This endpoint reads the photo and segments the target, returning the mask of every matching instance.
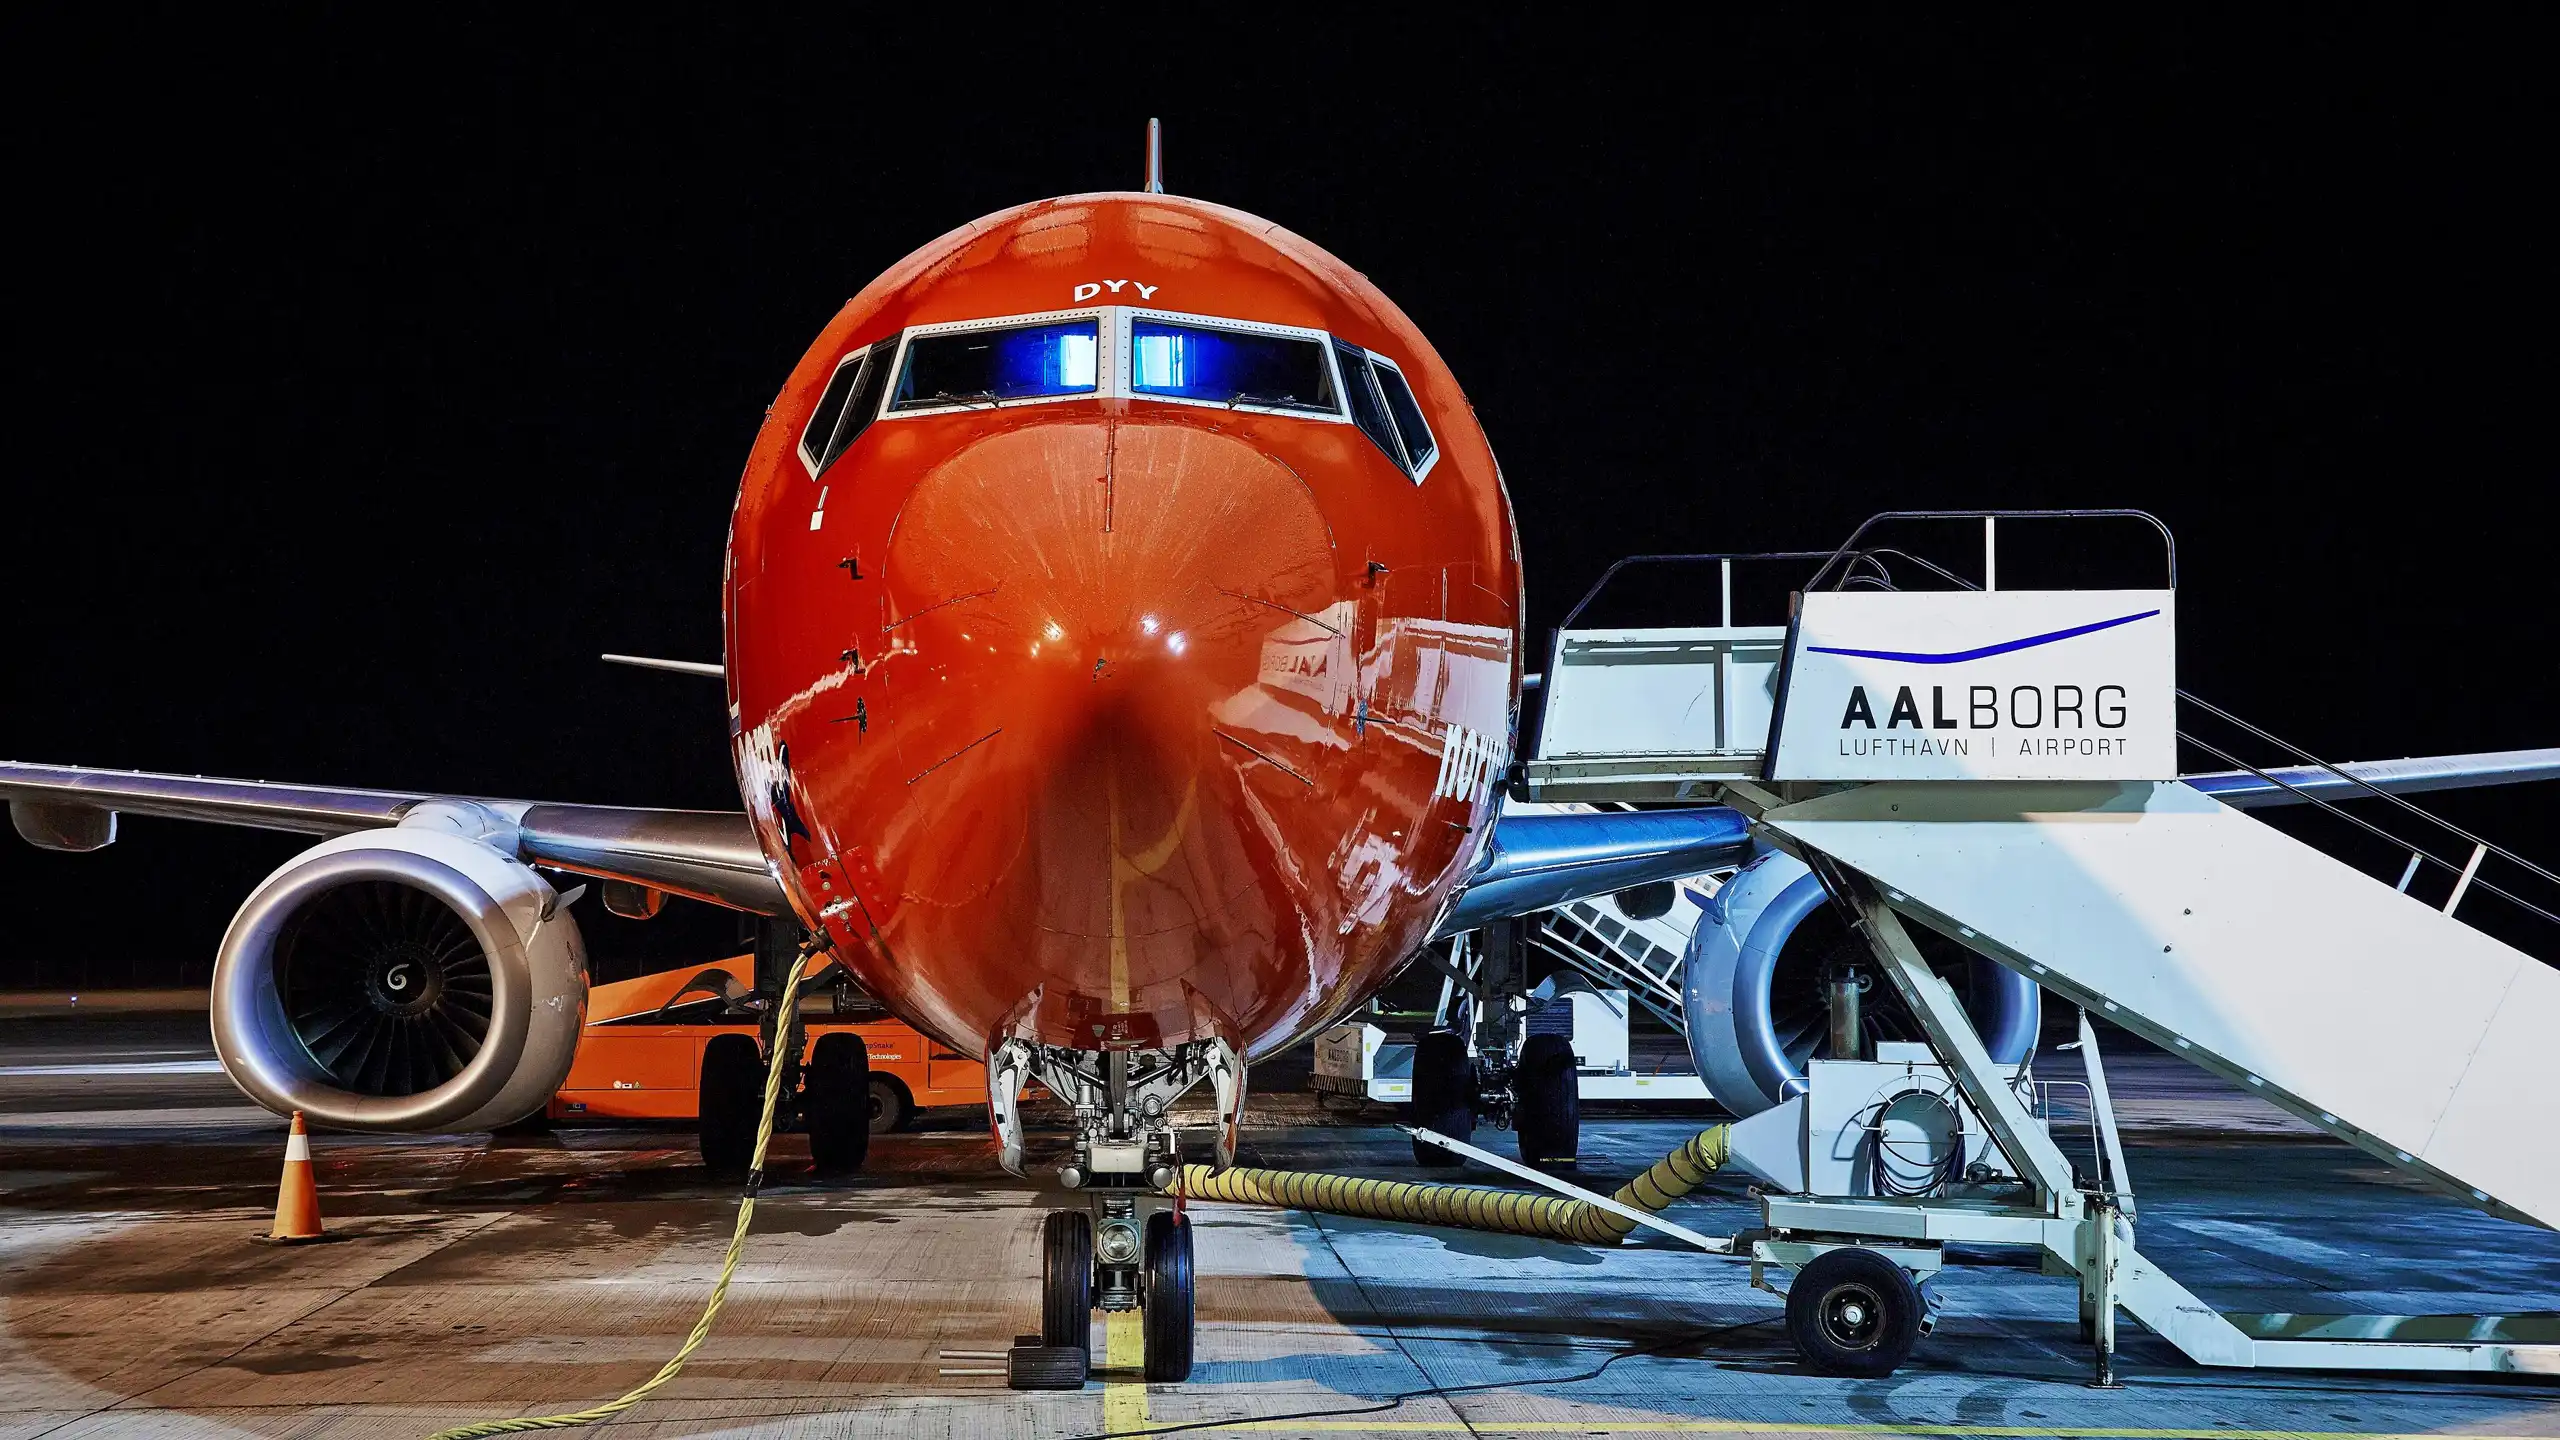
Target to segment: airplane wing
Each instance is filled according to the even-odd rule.
[[[398,824],[430,801],[475,806],[512,827],[515,855],[529,864],[633,883],[755,913],[789,912],[744,813],[564,804],[0,762],[0,789],[19,835],[42,848],[86,851],[113,841],[116,814],[136,814],[328,836]],[[1693,810],[1509,816],[1502,820],[1488,857],[1438,931],[1443,934],[1649,881],[1699,873],[1748,854],[1748,839],[1733,812],[1706,806]],[[2390,794],[2560,780],[2560,747],[2346,764],[2337,772],[2310,766],[2191,775],[2184,782],[2240,809],[2348,799],[2369,793],[2357,781]]]
[[[1438,939],[1498,920],[1552,909],[1576,899],[1666,879],[1682,878],[1746,861],[1753,851],[1747,820],[1734,810],[1714,806],[1634,812],[1565,810],[1502,814],[1484,862],[1472,875],[1434,934]],[[2306,766],[2207,773],[2182,777],[2183,782],[2241,809],[2369,798],[2374,790],[2402,794],[2560,779],[2560,747],[2353,763],[2335,767]]]
[[[1724,807],[1710,806],[1667,810],[1530,813],[1507,812],[1500,816],[1487,854],[1433,934],[1435,939],[1474,929],[1496,920],[1552,909],[1574,900],[1744,863],[1753,851],[1749,822],[1740,812]]]
[[[400,824],[428,804],[473,807],[489,819],[494,840],[510,841],[516,858],[533,865],[633,883],[754,913],[785,914],[789,909],[744,813],[615,807],[286,784],[234,779],[0,762],[0,790],[19,835],[41,848],[80,851],[112,843],[118,813],[175,818],[328,837]]]

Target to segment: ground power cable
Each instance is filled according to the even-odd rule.
[[[1515,1378],[1456,1385],[1433,1384],[1393,1394],[1373,1404],[1329,1410],[1313,1410],[1266,1415],[1242,1415],[1080,1435],[1073,1440],[1139,1440],[1148,1437],[1239,1427],[1261,1427],[1295,1421],[1316,1421],[1381,1414],[1419,1399],[1449,1397],[1492,1390],[1545,1388],[1583,1383],[1596,1379],[1622,1361],[1662,1355],[1748,1329],[1776,1323],[1784,1317],[1772,1315],[1687,1333],[1651,1344],[1620,1350],[1593,1367],[1570,1374],[1524,1380]],[[1457,1423],[1473,1430],[1462,1415]],[[1495,1425],[1488,1428],[1498,1431],[1506,1427]]]
[[[1550,1387],[1594,1380],[1622,1360],[1668,1352],[1780,1320],[1782,1316],[1767,1316],[1685,1334],[1650,1345],[1622,1350],[1586,1371],[1529,1381],[1505,1380],[1450,1386],[1436,1383],[1391,1395],[1365,1406],[1178,1422],[1079,1436],[1075,1440],[1124,1440],[1233,1427],[1348,1418],[1385,1413],[1416,1399],[1451,1396],[1509,1387]],[[1725,1160],[1725,1127],[1719,1126],[1693,1137],[1640,1175],[1620,1196],[1623,1201],[1633,1189],[1648,1197],[1632,1202],[1657,1211],[1688,1192]],[[1306,1214],[1326,1248],[1374,1312],[1379,1306],[1339,1248],[1320,1217],[1328,1211],[1310,1206],[1287,1205]],[[1426,1376],[1430,1373],[1390,1323],[1385,1328],[1410,1365]],[[1586,1205],[1621,1239],[1634,1226]],[[1475,1429],[1461,1414],[1458,1422],[1473,1434]],[[1285,1172],[1253,1171],[1257,1175],[1276,1176]],[[1364,1219],[1358,1212],[1330,1211]],[[1457,1187],[1405,1187],[1447,1190]],[[1342,1179],[1300,1176],[1304,1179]]]
[[[553,1415],[496,1420],[462,1425],[436,1432],[429,1440],[468,1440],[535,1431],[575,1428],[602,1421],[624,1412],[676,1378],[707,1337],[722,1310],[748,1235],[761,1184],[784,1072],[783,1048],[792,1038],[798,991],[808,959],[807,949],[794,962],[780,1000],[774,1055],[768,1065],[760,1123],[734,1229],[715,1285],[701,1315],[684,1342],[650,1379],[615,1399],[584,1410]]]

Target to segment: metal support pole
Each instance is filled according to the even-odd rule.
[[[2451,915],[2465,896],[2487,852],[2488,846],[2484,843],[2477,845],[2465,865],[2451,895],[2443,906],[2443,913]]]
[[[1996,558],[1996,517],[1987,514],[1984,518],[1985,566],[1983,588],[1985,592],[1997,591]]]
[[[2422,852],[2412,850],[2408,862],[2395,888],[2405,895],[2418,872],[2423,858]]]
[[[2081,1054],[2095,1118],[2102,1170],[2099,1188],[2109,1194],[2128,1219],[2137,1215],[2132,1183],[2112,1105],[2111,1093],[2089,1013],[2083,1008],[2077,1011]]]
[[[2095,1367],[2091,1388],[2119,1388],[2111,1366],[2115,1343],[2115,1277],[2120,1249],[2115,1227],[2116,1212],[2111,1200],[2103,1194],[2093,1198],[2084,1223],[2092,1237],[2089,1260],[2094,1284],[2092,1331]]]
[[[1827,984],[1830,1049],[1829,1058],[1839,1060],[1865,1060],[1864,1034],[1860,1000],[1860,975],[1853,969],[1840,972],[1831,977]]]

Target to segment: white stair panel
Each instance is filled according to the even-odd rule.
[[[1896,907],[1976,944],[2052,988],[2395,1164],[2424,1173],[2490,1207],[2560,1228],[2560,1047],[2560,972],[2187,786],[2174,783],[1986,783],[1873,784],[1776,809],[1764,821],[1779,837],[1827,854],[1885,884]]]

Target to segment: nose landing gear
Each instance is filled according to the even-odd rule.
[[[1242,1059],[1223,1041],[1195,1042],[1160,1051],[1071,1051],[1012,1039],[988,1057],[992,1125],[1006,1169],[1024,1174],[1018,1099],[1023,1082],[1034,1077],[1075,1108],[1077,1131],[1072,1153],[1056,1174],[1084,1202],[1080,1208],[1051,1211],[1043,1221],[1042,1351],[1077,1350],[1083,1365],[1072,1367],[1054,1353],[1013,1368],[1018,1375],[1061,1378],[1074,1367],[1079,1384],[1090,1365],[1091,1313],[1140,1312],[1144,1379],[1158,1384],[1183,1382],[1191,1374],[1196,1310],[1192,1227],[1172,1191],[1183,1164],[1180,1135],[1169,1117],[1174,1102],[1206,1079],[1217,1100],[1217,1129],[1212,1148],[1217,1169],[1232,1164],[1245,1089]]]

